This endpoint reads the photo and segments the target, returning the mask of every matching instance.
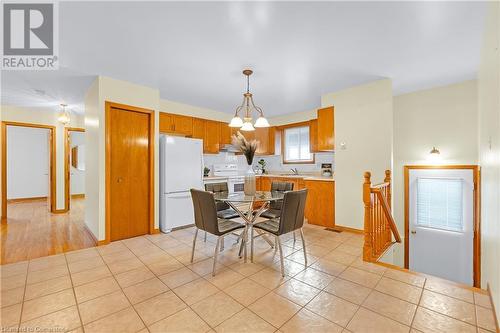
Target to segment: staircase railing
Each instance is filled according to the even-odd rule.
[[[386,170],[384,182],[376,185],[371,185],[371,172],[365,172],[364,177],[363,191],[364,213],[364,232],[365,238],[363,250],[363,261],[376,262],[393,243],[401,243],[401,239],[391,212],[391,175],[390,170]]]

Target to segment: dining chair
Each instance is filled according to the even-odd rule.
[[[194,208],[195,226],[196,228],[193,243],[191,259],[191,263],[193,262],[197,236],[198,234],[198,230],[202,230],[218,237],[215,249],[212,275],[215,276],[217,259],[221,241],[224,235],[240,229],[244,229],[245,225],[232,220],[218,218],[217,214],[216,205],[214,198],[214,193],[192,189],[190,190]]]
[[[266,211],[261,214],[262,217],[271,218],[278,218],[280,217],[283,200],[278,200],[270,203],[269,207]],[[281,192],[292,191],[295,184],[291,182],[273,181],[271,184],[271,192]]]
[[[303,231],[305,205],[307,196],[307,189],[301,189],[303,190],[285,192],[283,200],[282,208],[280,217],[270,219],[254,224],[251,231],[251,257],[253,261],[253,234],[254,228],[264,231],[275,236],[275,241],[279,250],[280,258],[281,272],[283,277],[285,276],[283,252],[281,243],[280,236],[299,229],[302,241],[305,264],[307,267],[307,261],[306,246]]]
[[[233,209],[225,202],[216,202],[217,216],[223,219],[228,219],[235,218],[239,216],[237,212]],[[228,186],[227,182],[222,182],[220,183],[213,183],[205,184],[205,190],[213,193],[224,192],[228,192]]]

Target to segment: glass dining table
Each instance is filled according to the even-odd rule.
[[[245,223],[245,227],[241,236],[241,244],[239,254],[240,258],[243,251],[244,262],[247,262],[247,251],[248,231],[258,219],[263,212],[268,208],[270,202],[274,201],[283,200],[284,196],[284,192],[272,191],[257,191],[252,195],[248,195],[243,192],[237,192],[233,193],[227,192],[220,192],[214,193],[214,200],[227,203],[231,208],[235,210]],[[274,244],[264,233],[257,229],[257,237],[261,237],[273,248]],[[260,207],[254,211],[254,203],[260,203]],[[251,239],[251,248],[253,251],[253,239]]]

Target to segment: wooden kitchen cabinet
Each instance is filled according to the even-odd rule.
[[[193,130],[193,117],[186,116],[180,115],[172,115],[173,123],[173,129],[174,133],[179,134],[181,134],[187,136],[192,136]]]
[[[317,110],[317,147],[318,151],[334,151],[334,106],[330,107],[324,108]]]
[[[205,120],[203,119],[197,118],[193,118],[192,121],[192,138],[200,139],[204,139],[205,133]]]
[[[276,127],[269,127],[267,128],[256,128],[255,132],[255,139],[260,143],[256,152],[256,155],[274,155],[275,151],[275,139]]]
[[[270,191],[271,187],[271,181],[272,181],[270,177],[262,176],[264,177],[260,177],[259,176],[260,180],[261,191]]]
[[[217,121],[205,120],[205,131],[203,139],[204,147],[204,153],[211,154],[215,154],[219,153],[220,133],[220,123]]]
[[[160,112],[159,115],[159,129],[160,133],[171,133],[174,131],[173,122],[173,115],[168,113]]]
[[[304,180],[305,186],[308,190],[308,195],[306,200],[305,215],[308,221],[308,223],[322,226],[332,228],[335,226],[335,182],[331,181],[313,180],[308,180]]]
[[[310,151],[313,152],[318,152],[318,119],[314,119],[309,121],[309,131],[310,147]]]
[[[225,144],[231,144],[232,142],[232,128],[228,126],[228,123],[220,122],[220,144],[224,145]]]

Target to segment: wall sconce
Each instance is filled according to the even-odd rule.
[[[440,151],[435,147],[434,146],[430,152],[429,151],[428,160],[433,164],[435,164],[440,163],[441,159]]]
[[[70,122],[71,121],[69,111],[66,110],[67,105],[65,104],[60,104],[60,105],[62,109],[58,118],[58,121],[64,125],[68,125]]]

